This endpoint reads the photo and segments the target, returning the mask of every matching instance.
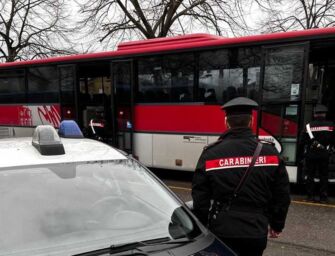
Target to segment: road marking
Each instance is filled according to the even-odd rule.
[[[316,206],[330,208],[335,208],[335,204],[325,204],[309,202],[294,200],[290,201],[295,204],[305,205],[312,206]],[[191,191],[193,189],[189,188],[174,186],[170,186],[168,185],[169,188],[179,190]]]
[[[170,186],[168,185],[169,188],[174,189],[183,190],[190,191],[193,189],[189,188],[182,187]]]
[[[335,204],[327,204],[317,203],[309,202],[301,201],[293,200],[290,202],[297,204],[304,205],[313,206],[317,206],[329,208],[335,208]]]
[[[268,243],[276,244],[280,245],[285,248],[286,247],[296,247],[306,249],[310,251],[308,252],[314,252],[314,255],[320,255],[320,254],[322,251],[322,255],[334,255],[334,251],[332,250],[328,250],[324,248],[318,247],[309,246],[309,245],[298,244],[290,242],[280,241],[273,239],[268,239]],[[324,254],[325,253],[327,254]]]

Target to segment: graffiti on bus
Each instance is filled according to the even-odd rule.
[[[22,106],[18,108],[19,112],[19,125],[22,126],[33,126],[32,117],[32,112],[29,108],[29,107],[26,106]]]
[[[60,109],[60,105],[54,104],[56,105],[0,105],[0,125],[23,126],[27,127],[48,124],[58,128],[61,120]]]
[[[57,110],[58,109],[54,106],[47,106],[43,105],[45,106],[39,106],[37,107],[38,115],[40,119],[40,122],[43,124],[47,123],[50,124],[55,127],[59,127],[60,122],[61,118],[59,113],[59,109]]]

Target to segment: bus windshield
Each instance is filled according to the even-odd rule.
[[[0,255],[50,255],[57,255],[72,254],[95,250],[115,245],[166,237],[173,239],[185,237],[192,238],[199,235],[201,231],[187,212],[182,207],[178,201],[151,175],[134,160],[124,160],[55,164],[50,165],[5,169],[0,169],[0,210]]]

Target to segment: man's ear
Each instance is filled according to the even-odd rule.
[[[254,118],[255,117],[251,116],[250,121],[248,126],[250,127],[248,128],[252,128],[254,123]]]
[[[225,124],[228,129],[230,128],[228,121],[227,122],[227,117],[225,117]]]

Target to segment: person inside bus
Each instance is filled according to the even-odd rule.
[[[304,152],[304,161],[307,177],[306,181],[307,201],[315,201],[315,194],[316,192],[314,179],[319,175],[320,183],[320,189],[318,191],[321,203],[328,203],[328,166],[331,149],[334,147],[335,141],[335,127],[333,122],[326,119],[326,115],[328,110],[326,106],[319,104],[317,104],[313,111],[314,120],[306,125],[306,126],[300,137],[300,148],[303,148]]]
[[[205,101],[208,102],[217,102],[217,99],[215,89],[211,88],[209,88],[204,95]]]
[[[111,130],[105,118],[104,111],[104,110],[100,108],[96,108],[94,115],[89,121],[88,119],[88,124],[89,130],[88,128],[87,135],[88,137],[108,143],[111,138],[110,132]]]
[[[228,102],[228,101],[233,99],[237,97],[237,92],[236,88],[232,86],[229,86],[225,89],[227,90],[224,90],[222,94],[223,102]]]

